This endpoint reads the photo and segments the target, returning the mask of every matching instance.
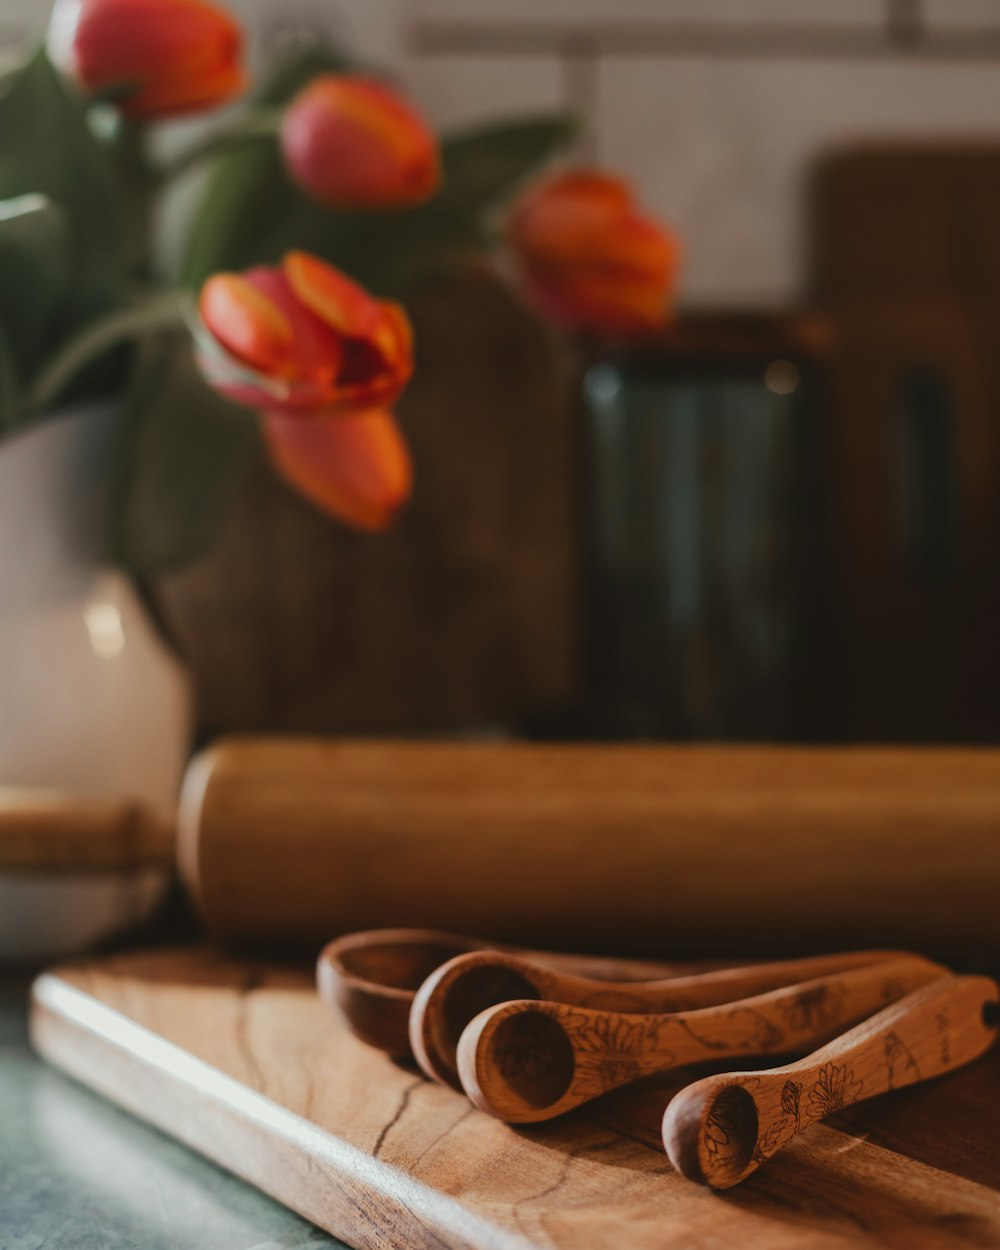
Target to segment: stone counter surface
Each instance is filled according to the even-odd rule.
[[[27,1034],[28,983],[0,979],[0,1250],[297,1250],[344,1245],[190,1151],[120,1111],[39,1061],[30,1050]]]

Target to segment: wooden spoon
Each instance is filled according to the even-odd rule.
[[[733,1002],[689,1012],[641,1015],[600,1011],[552,1002],[516,1001],[489,1008],[477,1016],[463,1032],[456,1051],[462,1088],[476,1106],[508,1122],[525,1123],[547,1120],[617,1088],[653,1074],[726,1055],[788,1053],[821,1043],[922,985],[946,975],[947,970],[915,955],[811,980]]]
[[[398,1058],[411,1058],[407,1024],[416,989],[436,968],[460,954],[475,951],[514,950],[481,939],[426,929],[382,929],[357,932],[340,937],[325,946],[317,961],[317,986],[320,996],[343,1017],[351,1031],[363,1041]],[[599,958],[538,951],[520,951],[537,965],[617,982],[667,975],[672,965],[635,960]]]
[[[685,1011],[723,1003],[784,986],[905,956],[905,951],[864,951],[722,969],[686,976],[613,984],[553,969],[516,955],[495,951],[464,953],[439,967],[421,984],[409,1015],[409,1040],[415,1058],[426,1075],[455,1088],[461,1088],[455,1053],[463,1030],[484,1009],[507,1001],[539,999],[591,1008],[636,1013]]]
[[[688,1178],[716,1188],[727,1188],[741,1181],[803,1129],[840,1108],[891,1090],[946,1073],[981,1056],[997,1038],[997,982],[983,976],[947,977],[920,988],[798,1062],[769,1070],[714,1075],[688,1086],[671,1100],[664,1115],[662,1131],[666,1151],[675,1168]]]

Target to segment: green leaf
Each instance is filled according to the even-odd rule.
[[[292,197],[297,195],[286,177],[276,143],[231,152],[219,158],[193,214],[180,275],[185,284],[197,286],[211,273],[218,270],[242,268],[258,259],[258,241],[290,212]],[[313,78],[322,73],[341,72],[351,67],[340,53],[326,45],[312,40],[294,46],[277,64],[254,97],[254,106],[268,111],[286,104]]]
[[[88,127],[84,103],[71,93],[49,62],[42,50],[0,83],[0,200],[28,194],[43,194],[65,212],[69,230],[72,262],[66,269],[66,298],[63,308],[63,320],[74,321],[95,304],[104,304],[120,279],[122,219],[118,189],[110,162]]]
[[[327,210],[309,200],[287,179],[277,147],[241,151],[220,159],[195,217],[182,270],[183,280],[196,286],[217,269],[242,269],[257,263],[275,263],[290,247],[307,249],[338,265],[378,294],[399,295],[451,263],[457,254],[488,245],[487,217],[529,174],[574,138],[576,122],[566,114],[522,119],[465,130],[442,140],[443,187],[429,203],[408,210],[353,212]],[[317,73],[340,68],[325,62],[314,44],[281,69],[263,91],[258,103],[271,109],[287,101]]]
[[[17,423],[19,394],[18,371],[15,358],[11,348],[6,328],[0,323],[0,436],[14,429]]]
[[[120,410],[112,468],[109,552],[115,562],[149,579],[203,558],[219,540],[234,491],[255,447],[260,446],[256,415],[223,399],[205,384],[195,367],[188,335],[173,335],[147,347],[140,358],[132,391]]]
[[[463,131],[447,137],[442,148],[445,176],[442,192],[432,204],[437,210],[457,215],[482,212],[510,195],[526,177],[574,139],[578,129],[575,118],[568,114],[525,118]]]
[[[71,246],[69,222],[64,209],[43,195],[29,194],[0,202],[0,319],[7,328],[7,348],[18,362],[22,373],[27,377],[37,368],[51,342],[66,292],[66,272],[71,266]]]

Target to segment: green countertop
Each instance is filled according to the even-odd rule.
[[[307,1247],[338,1247],[342,1244],[174,1141],[134,1119],[39,1061],[29,1049],[26,1024],[27,983],[0,980],[0,1250],[280,1250],[303,1250]]]

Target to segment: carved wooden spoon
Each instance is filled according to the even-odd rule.
[[[940,978],[948,970],[914,955],[823,977],[721,1005],[688,1012],[641,1015],[600,1011],[552,1002],[512,1001],[481,1012],[463,1032],[456,1052],[462,1088],[476,1106],[508,1122],[527,1123],[550,1119],[601,1095],[646,1076],[725,1055],[791,1053],[822,1043],[920,986]]]
[[[416,990],[434,969],[458,955],[472,951],[514,950],[489,941],[440,931],[420,929],[376,929],[347,934],[327,944],[317,961],[317,987],[321,998],[343,1017],[351,1031],[366,1043],[399,1058],[411,1057],[407,1023]],[[517,951],[543,966],[616,982],[668,975],[671,965],[635,960],[592,957],[540,951]]]
[[[460,1089],[456,1055],[459,1038],[468,1024],[484,1009],[511,1000],[540,999],[591,1008],[636,1013],[685,1011],[715,1005],[838,972],[904,957],[905,951],[864,951],[728,968],[686,976],[613,984],[548,967],[514,954],[492,950],[462,954],[439,967],[425,980],[414,999],[409,1018],[410,1047],[424,1073],[441,1082]]]
[[[799,1132],[840,1108],[894,1089],[946,1073],[982,1055],[998,1036],[998,984],[987,977],[946,977],[920,988],[800,1061],[770,1070],[712,1075],[685,1088],[668,1104],[662,1127],[664,1145],[671,1162],[685,1177],[718,1188],[727,1188],[744,1179]]]

